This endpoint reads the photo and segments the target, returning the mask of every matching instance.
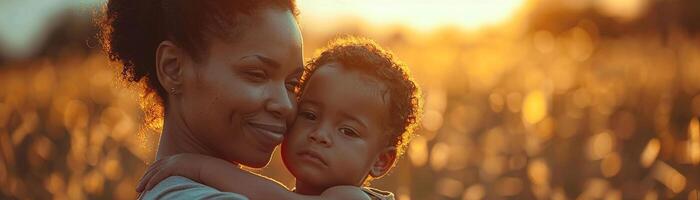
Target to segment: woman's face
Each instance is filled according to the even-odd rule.
[[[192,66],[184,68],[183,81],[180,97],[170,104],[179,107],[184,124],[196,141],[216,157],[252,167],[264,167],[269,161],[274,148],[281,143],[283,136],[295,115],[296,102],[293,90],[302,72],[303,59],[302,50],[302,39],[299,28],[292,14],[288,10],[270,8],[261,10],[249,18],[241,33],[233,40],[224,40],[212,37],[209,41],[209,49],[199,62],[191,61],[182,64]]]

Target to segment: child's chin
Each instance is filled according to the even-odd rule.
[[[331,175],[325,174],[319,169],[314,166],[303,165],[299,165],[295,167],[294,167],[290,170],[292,174],[297,180],[308,184],[315,185],[324,185],[322,184],[329,181],[325,180]]]

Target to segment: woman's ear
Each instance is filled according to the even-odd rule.
[[[373,164],[370,170],[370,175],[374,178],[378,178],[386,174],[393,166],[397,156],[397,152],[396,148],[392,146],[393,147],[387,147],[380,153],[378,157]]]
[[[155,64],[158,80],[163,87],[167,91],[172,95],[175,95],[181,89],[179,88],[183,81],[183,68],[182,64],[184,59],[183,51],[172,42],[167,40],[160,43],[157,49],[156,54],[156,62]]]

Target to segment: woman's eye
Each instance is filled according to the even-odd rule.
[[[339,131],[343,134],[353,137],[359,137],[359,134],[355,131],[349,128],[340,128]]]
[[[298,87],[300,82],[295,80],[296,81],[289,81],[286,83],[286,87],[289,91],[293,91]]]
[[[245,74],[254,80],[258,81],[263,80],[265,80],[267,77],[266,73],[264,71],[260,70],[252,70],[250,71],[246,71]]]
[[[311,113],[312,112],[303,111],[299,113],[299,117],[300,116],[306,119],[311,120],[316,120],[316,118],[315,114]]]

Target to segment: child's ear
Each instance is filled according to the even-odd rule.
[[[395,147],[386,147],[379,155],[378,157],[373,164],[370,170],[370,175],[374,178],[378,178],[384,175],[392,168],[397,156],[397,151]]]

